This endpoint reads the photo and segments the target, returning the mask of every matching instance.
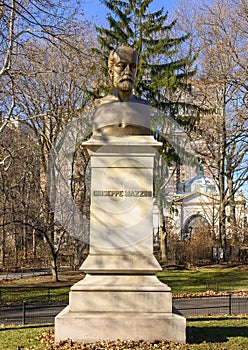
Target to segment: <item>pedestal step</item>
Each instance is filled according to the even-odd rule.
[[[183,317],[174,313],[145,313],[123,312],[110,313],[106,312],[91,312],[87,313],[79,312],[69,312],[69,306],[56,316],[55,323],[56,330],[55,341],[57,342],[63,340],[71,339],[73,341],[89,343],[103,340],[110,341],[114,341],[118,339],[126,339],[152,341],[156,339],[161,340],[165,340],[184,343],[186,341],[185,337],[186,319]]]
[[[87,274],[85,278],[71,287],[69,302],[69,311],[74,312],[120,312],[150,312],[154,313],[163,311],[165,313],[172,312],[172,300],[171,289],[166,285],[160,282],[156,276],[148,275],[111,275],[89,275]]]
[[[79,269],[89,274],[93,273],[104,274],[110,273],[111,274],[142,274],[153,274],[153,275],[162,270],[161,267],[156,259],[153,254],[129,253],[124,253],[120,254],[117,249],[112,248],[112,254],[94,254],[90,253]]]

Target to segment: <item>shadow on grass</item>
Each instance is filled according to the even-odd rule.
[[[229,337],[248,337],[248,327],[217,327],[219,326],[213,327],[202,327],[188,326],[187,329],[187,343],[192,344],[199,344],[205,341],[208,342],[212,343],[219,342],[227,342]]]

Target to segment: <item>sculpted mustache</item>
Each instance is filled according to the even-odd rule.
[[[132,78],[133,77],[127,76],[122,77],[119,81],[122,82],[128,80],[132,82],[134,82]]]

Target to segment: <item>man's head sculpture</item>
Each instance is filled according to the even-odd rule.
[[[149,103],[133,94],[133,90],[136,80],[139,64],[139,57],[136,51],[130,47],[125,46],[121,46],[111,52],[108,61],[108,71],[114,87],[112,93],[96,101],[96,103],[99,107],[96,111],[94,118],[93,133],[96,135],[110,135],[114,136],[131,135],[150,135],[150,112]]]
[[[117,88],[122,97],[131,99],[133,89],[135,84],[139,63],[139,57],[136,51],[129,47],[124,46],[116,49],[111,52],[109,56],[108,63],[109,74],[115,88]]]

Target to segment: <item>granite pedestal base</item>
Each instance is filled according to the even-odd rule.
[[[172,300],[171,291],[169,287],[158,280],[156,276],[148,275],[117,275],[113,276],[103,275],[91,275],[87,274],[85,278],[77,283],[71,288],[69,305],[56,317],[55,322],[56,331],[55,336],[55,341],[70,339],[74,341],[83,342],[94,342],[102,340],[109,340],[126,339],[152,341],[156,339],[163,340],[168,340],[176,342],[185,342],[185,334],[186,322],[184,317],[172,312]]]
[[[56,336],[56,341],[69,338],[76,341],[89,343],[103,340],[110,340],[114,341],[118,339],[125,339],[150,341],[159,340],[166,340],[184,343],[185,341],[185,332],[186,322],[184,318],[176,314],[170,313],[116,313],[85,313],[69,312],[68,307],[62,311],[56,321],[58,329]]]
[[[86,273],[86,277],[71,288],[69,299],[69,306],[58,315],[55,320],[55,342],[68,339],[80,342],[94,342],[102,340],[111,340],[124,339],[152,341],[156,339],[180,342],[185,342],[186,319],[172,312],[172,302],[171,289],[157,279],[156,273],[161,271],[161,267],[153,255],[153,178],[154,158],[160,145],[152,136],[129,136],[121,138],[113,137],[93,137],[83,144],[91,159],[91,206],[90,229],[90,252],[80,269]]]

